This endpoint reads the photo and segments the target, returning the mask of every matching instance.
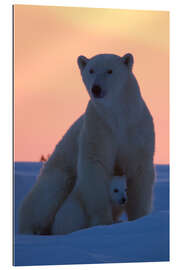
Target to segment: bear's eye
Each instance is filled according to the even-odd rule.
[[[114,189],[114,192],[118,192],[118,189]]]
[[[110,69],[108,70],[107,71],[108,74],[112,74],[112,70]]]
[[[95,70],[91,69],[89,71],[90,74],[94,73],[94,71]]]

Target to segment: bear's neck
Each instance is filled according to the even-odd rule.
[[[137,124],[142,119],[143,115],[143,111],[147,109],[143,99],[140,93],[139,86],[133,74],[132,73],[124,88],[122,92],[120,88],[120,92],[123,94],[118,99],[114,101],[114,106],[110,108],[106,108],[103,104],[99,105],[94,104],[90,101],[88,106],[93,106],[100,118],[108,124],[112,128],[116,128],[116,129],[123,126],[129,127]]]

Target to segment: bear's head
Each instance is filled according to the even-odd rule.
[[[127,189],[126,182],[126,178],[123,174],[123,176],[114,176],[111,181],[110,184],[110,199],[114,206],[115,205],[124,205],[127,201],[127,195],[126,191]]]
[[[103,104],[107,107],[112,107],[116,101],[122,99],[130,76],[132,75],[133,57],[131,54],[127,54],[122,57],[112,54],[99,54],[89,59],[84,56],[78,56],[78,65],[80,69],[83,81],[86,87],[90,97],[94,104]]]

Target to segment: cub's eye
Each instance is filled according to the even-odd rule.
[[[114,192],[118,192],[118,189],[114,189]]]
[[[110,69],[108,70],[107,71],[108,74],[112,74],[112,70]]]
[[[91,69],[89,71],[90,74],[94,73],[94,71],[95,70]]]

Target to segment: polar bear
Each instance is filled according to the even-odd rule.
[[[89,227],[89,222],[88,217],[85,210],[81,206],[81,201],[79,201],[79,198],[76,193],[76,187],[72,192],[72,193],[64,202],[56,214],[54,222],[52,226],[51,233],[49,234],[66,234],[82,229]],[[122,213],[125,209],[125,204],[127,200],[126,189],[126,176],[114,176],[109,182],[110,187],[109,188],[109,198],[111,203],[112,211],[113,223],[119,222],[119,218]]]
[[[111,181],[110,186],[110,199],[112,207],[112,211],[113,223],[121,222],[121,220],[119,219],[122,214],[126,209],[127,197],[127,193],[126,176],[124,175],[122,176],[114,176]]]
[[[52,224],[56,213],[72,190],[76,181],[76,193],[78,194],[82,209],[85,209],[86,213],[89,218],[89,226],[108,224],[112,224],[113,220],[111,206],[108,197],[108,184],[113,175],[118,175],[125,174],[127,178],[128,200],[126,208],[127,216],[130,221],[146,215],[151,211],[154,179],[154,168],[153,164],[154,148],[154,126],[152,117],[141,95],[138,83],[133,73],[133,55],[128,53],[121,57],[113,54],[99,54],[89,59],[84,56],[78,56],[78,64],[84,84],[89,95],[90,99],[85,112],[70,128],[56,147],[50,158],[46,163],[35,185],[24,200],[21,206],[19,216],[19,233],[28,233],[41,234],[45,233]]]

